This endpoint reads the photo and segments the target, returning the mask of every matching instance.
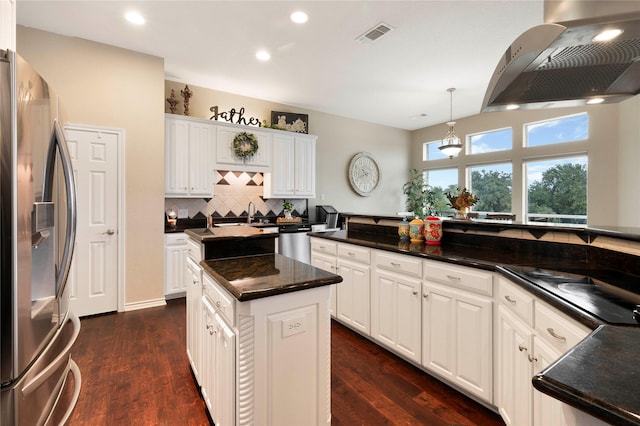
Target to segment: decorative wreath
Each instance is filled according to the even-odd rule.
[[[253,134],[249,134],[245,132],[242,132],[235,136],[233,143],[233,147],[235,155],[242,158],[252,157],[258,150],[258,140]]]

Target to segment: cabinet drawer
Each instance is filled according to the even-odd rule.
[[[164,234],[165,238],[165,246],[186,246],[189,238],[185,233],[168,233]]]
[[[489,296],[493,296],[493,273],[482,271],[471,268],[457,266],[442,262],[432,261],[424,261],[423,272],[425,279],[431,280],[480,294]]]
[[[421,277],[422,273],[422,260],[416,257],[399,255],[396,255],[385,252],[376,251],[374,253],[375,265],[381,268],[417,277]]]
[[[337,244],[338,243],[322,239],[312,238],[311,241],[311,250],[317,252],[335,256],[337,252]]]
[[[188,255],[194,262],[195,264],[199,264],[199,263],[203,258],[202,248],[202,244],[198,243],[191,239],[187,240]]]
[[[498,293],[499,297],[499,303],[507,308],[523,320],[530,326],[533,327],[534,304],[534,300],[532,295],[524,290],[519,288],[505,279],[499,277],[499,289]]]
[[[589,330],[578,324],[569,318],[552,308],[547,306],[538,300],[535,305],[535,329],[538,336],[539,336],[563,353],[574,347],[578,343],[589,334]]]
[[[370,264],[370,250],[366,248],[361,247],[349,244],[338,244],[338,257],[344,260],[349,260],[365,264]]]
[[[213,306],[225,319],[229,324],[234,325],[234,298],[230,295],[222,288],[208,275],[204,273],[204,279],[203,294],[209,298]]]

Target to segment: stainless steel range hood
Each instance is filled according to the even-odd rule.
[[[545,23],[526,31],[509,46],[498,64],[489,84],[482,106],[482,111],[497,111],[509,109],[511,105],[517,105],[521,109],[533,109],[583,105],[592,99],[601,98],[604,103],[618,102],[640,93],[640,2],[636,1],[545,1]],[[613,40],[605,42],[597,42],[592,39],[602,31],[614,28],[622,29],[622,34]]]

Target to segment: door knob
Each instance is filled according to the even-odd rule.
[[[116,232],[112,229],[110,229],[102,233],[102,235],[114,235],[115,233]]]

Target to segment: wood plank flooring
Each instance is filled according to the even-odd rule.
[[[185,299],[170,300],[165,307],[82,318],[81,331],[72,355],[82,371],[82,393],[68,425],[209,425],[210,421],[193,379],[185,350]],[[504,425],[498,415],[455,391],[374,344],[334,322],[332,326],[332,426],[397,424],[403,425]]]

